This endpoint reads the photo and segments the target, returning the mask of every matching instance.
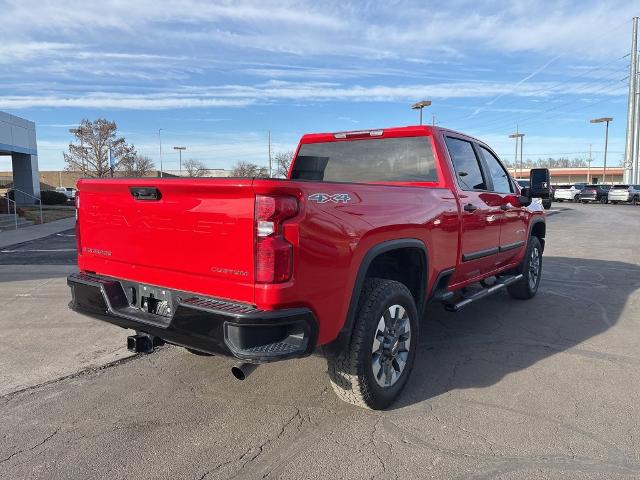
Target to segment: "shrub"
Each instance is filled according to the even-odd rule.
[[[63,193],[51,190],[47,190],[45,191],[41,191],[40,197],[43,205],[58,205],[67,203],[67,196]]]

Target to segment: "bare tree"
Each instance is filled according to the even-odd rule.
[[[286,178],[288,174],[289,170],[291,164],[293,159],[294,153],[293,151],[287,151],[285,152],[279,152],[275,153],[274,158],[276,164],[275,168],[274,177],[281,178]]]
[[[268,168],[251,163],[242,161],[240,161],[233,167],[231,175],[235,177],[254,177],[267,178],[269,175]]]
[[[155,163],[148,157],[140,155],[136,155],[135,157],[125,159],[120,162],[120,167],[123,175],[129,177],[144,177],[155,169]]]
[[[193,159],[187,159],[183,164],[183,168],[186,172],[188,177],[201,177],[205,175],[206,171],[206,167],[204,163],[200,161]]]
[[[117,123],[101,118],[92,121],[84,118],[77,129],[73,129],[74,141],[69,144],[68,151],[63,154],[66,165],[66,170],[80,172],[83,176],[92,177],[104,177],[109,175],[111,171],[109,157],[109,149],[115,162],[113,170],[119,170],[125,163],[129,163],[136,157],[136,151],[133,145],[126,143],[124,137],[117,137]]]

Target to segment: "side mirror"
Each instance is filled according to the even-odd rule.
[[[527,193],[530,198],[537,198],[546,199],[550,198],[550,173],[548,169],[544,168],[535,168],[530,171],[530,183],[529,190]]]
[[[525,193],[523,190],[523,195],[518,196],[517,199],[518,202],[521,207],[528,207],[532,202],[532,197],[529,196],[524,194]]]

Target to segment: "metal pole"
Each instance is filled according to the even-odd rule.
[[[636,95],[637,91],[637,43],[638,17],[634,17],[632,23],[632,38],[629,81],[628,100],[627,125],[625,149],[625,163],[624,182],[633,183],[637,168],[636,163],[636,153],[637,121],[636,105],[637,101]]]
[[[605,136],[605,141],[604,158],[603,179],[603,183],[606,183],[606,177],[607,157],[608,137],[609,123],[611,122],[608,120],[606,121]]]
[[[268,150],[269,170],[269,178],[273,177],[272,176],[272,166],[271,147],[271,138],[270,129],[268,132]]]
[[[421,126],[423,124],[422,111],[424,109],[420,108],[419,111],[420,112],[419,117],[419,125]]]
[[[162,179],[163,175],[163,170],[162,155],[162,151],[161,132],[164,129],[162,129],[161,127],[158,131],[159,141],[159,147],[160,167],[160,176]]]
[[[590,167],[592,160],[592,144],[590,144],[589,153],[588,164],[587,183],[591,183],[590,178]]]
[[[521,178],[524,178],[523,173],[523,140],[524,134],[521,134],[520,139],[520,160],[521,174]]]
[[[514,160],[514,171],[517,172],[518,156],[518,138],[516,135],[515,140],[515,144],[516,144]],[[517,173],[515,174],[516,178],[517,178]]]
[[[182,163],[181,159],[182,149],[179,149],[179,169],[180,177],[182,174]]]

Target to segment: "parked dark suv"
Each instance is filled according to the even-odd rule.
[[[582,203],[597,202],[605,204],[608,203],[608,196],[611,185],[595,184],[592,185],[588,185],[583,188],[580,194],[580,199]]]

